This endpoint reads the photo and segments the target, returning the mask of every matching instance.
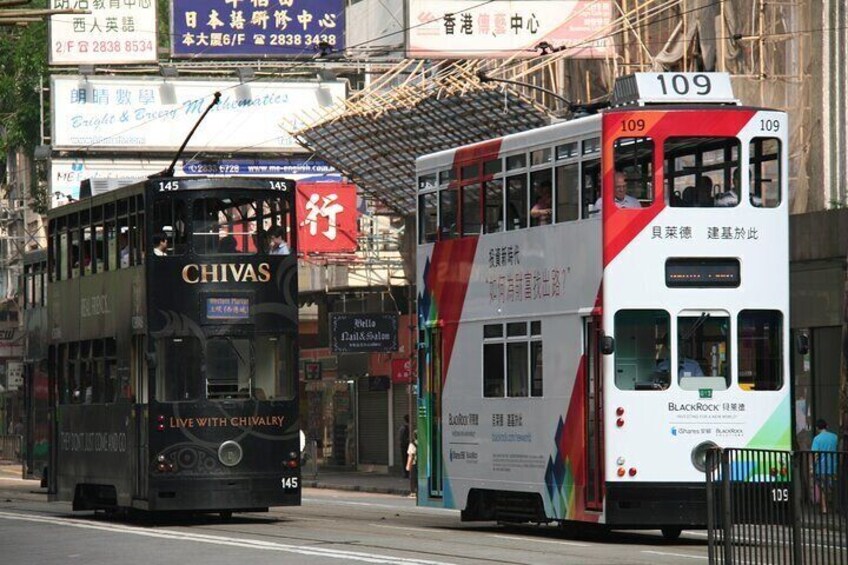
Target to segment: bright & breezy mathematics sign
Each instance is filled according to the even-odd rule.
[[[49,20],[49,63],[53,65],[106,64],[157,62],[157,24],[155,0],[50,0],[49,7],[55,10],[69,9],[86,10],[87,14],[61,14],[51,16]]]
[[[221,92],[221,99],[201,123],[187,146],[188,151],[211,151],[254,152],[267,150],[304,151],[279,124],[282,119],[291,122],[296,116],[318,108],[329,100],[338,101],[344,97],[345,85],[341,82],[305,83],[257,81],[242,85],[235,81],[207,81],[150,77],[138,78],[55,76],[51,78],[52,126],[52,146],[57,149],[86,149],[92,151],[174,150],[178,148],[211,102],[216,91]],[[162,94],[164,89],[172,89],[167,101]]]
[[[339,51],[344,49],[344,0],[172,0],[172,56],[198,58],[269,57],[313,57],[322,50]]]

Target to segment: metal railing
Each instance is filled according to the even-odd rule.
[[[848,452],[797,452],[744,449],[711,450],[707,456],[708,538],[709,562],[724,564],[749,563],[790,564],[848,564]]]

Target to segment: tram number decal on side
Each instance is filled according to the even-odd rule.
[[[281,483],[282,481],[282,486],[284,490],[297,490],[299,483],[298,477],[283,477]]]
[[[693,94],[700,96],[706,96],[710,94],[712,87],[710,77],[706,74],[696,74],[690,78],[682,74],[660,74],[657,76],[663,95],[674,94],[683,96]]]
[[[767,132],[772,133],[780,131],[780,120],[776,119],[764,119],[760,121],[760,128],[762,132]]]

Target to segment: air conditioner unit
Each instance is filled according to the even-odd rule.
[[[25,209],[26,205],[26,203],[25,199],[12,199],[11,204],[11,208],[14,210],[21,210]]]

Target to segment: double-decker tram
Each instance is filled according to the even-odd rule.
[[[301,504],[297,386],[297,272],[293,182],[285,179],[160,177],[133,184],[50,210],[48,228],[48,286],[49,368],[52,427],[48,485],[50,500],[72,501],[74,509],[235,512],[266,510],[272,506]]]
[[[617,83],[613,106],[600,113],[418,158],[419,420],[419,503],[462,510],[463,520],[593,522],[619,528],[657,528],[673,539],[684,528],[706,525],[705,454],[712,446],[790,449],[787,146],[787,117],[783,112],[742,106],[734,100],[729,77],[721,73],[635,74]],[[740,476],[775,480],[773,469],[745,469]]]

